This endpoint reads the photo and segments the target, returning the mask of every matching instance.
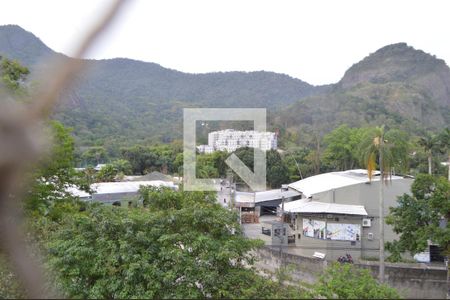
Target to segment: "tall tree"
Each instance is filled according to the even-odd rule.
[[[270,150],[272,151],[267,151],[266,155],[267,171],[267,185],[272,188],[280,188],[282,184],[290,183],[289,182],[288,169],[284,162],[281,158],[279,153],[275,150]]]
[[[310,149],[305,147],[299,148],[292,148],[287,150],[283,154],[283,161],[288,169],[289,179],[291,182],[305,178],[310,176],[314,174],[313,171],[313,167],[312,163],[308,158],[311,151]]]
[[[70,129],[65,128],[62,124],[56,121],[51,121],[48,129],[49,133],[53,138],[53,146],[51,150],[51,155],[40,162],[39,167],[30,177],[31,187],[26,199],[26,206],[29,210],[38,211],[45,214],[51,206],[60,201],[73,198],[71,194],[66,189],[71,186],[79,187],[85,190],[89,190],[88,183],[85,177],[80,173],[75,171],[74,166],[74,140],[70,133]]]
[[[260,276],[253,267],[254,257],[250,251],[260,246],[261,242],[247,239],[243,236],[235,213],[221,207],[213,193],[175,191],[164,188],[143,187],[141,191],[146,208],[134,208],[126,209],[109,206],[88,206],[85,211],[68,214],[60,218],[56,231],[49,235],[46,245],[50,265],[56,276],[55,281],[67,297],[74,298],[282,298],[304,298],[305,293],[300,286],[280,286],[270,279]]]
[[[439,141],[435,135],[429,135],[429,134],[419,138],[418,144],[423,148],[427,155],[428,163],[428,175],[432,175],[433,154],[437,149],[439,145]]]
[[[117,170],[117,171],[122,173],[125,175],[131,175],[132,173],[132,167],[129,161],[128,161],[124,159],[118,159],[114,161],[113,160],[112,164]]]
[[[315,150],[311,152],[314,156],[314,160],[315,174],[319,174],[320,173],[321,163],[320,159],[321,155],[321,138],[320,134],[316,131],[314,131],[314,138]]]
[[[146,173],[149,169],[149,168],[155,164],[157,160],[157,156],[146,147],[138,145],[137,146],[126,148],[121,148],[121,155],[124,159],[128,160],[131,164],[133,169],[133,173],[142,175]]]
[[[377,160],[378,158],[378,164],[380,171],[379,196],[379,221],[380,239],[379,243],[380,247],[379,260],[379,279],[382,284],[384,281],[385,268],[384,245],[384,189],[383,191],[384,184],[390,176],[390,170],[393,158],[390,148],[385,142],[385,133],[384,126],[376,128],[366,136],[366,140],[362,145],[364,161],[368,172],[369,179],[371,180],[373,176],[373,171],[376,171]]]
[[[105,148],[100,146],[94,146],[96,147],[91,147],[82,153],[81,157],[85,164],[89,166],[93,166],[97,165],[101,163],[105,163],[108,159],[108,157],[107,152]]]
[[[408,251],[413,255],[427,249],[429,240],[440,245],[449,259],[450,255],[450,182],[443,177],[434,177],[428,174],[419,174],[414,181],[411,188],[412,195],[406,194],[398,198],[398,207],[390,207],[390,213],[387,219],[387,223],[392,225],[394,232],[400,235],[399,240],[386,245],[389,250],[393,255],[395,260],[400,257],[400,253]],[[448,281],[448,297],[450,297],[450,281]],[[448,270],[448,279],[450,275],[450,270]]]
[[[22,66],[19,62],[15,60],[11,60],[7,58],[2,58],[0,55],[0,72],[1,78],[0,83],[3,83],[10,91],[15,92],[19,91],[21,83],[24,81],[29,72],[28,68]]]
[[[407,132],[396,129],[391,129],[386,132],[385,136],[385,140],[387,141],[391,157],[391,161],[390,163],[391,167],[391,171],[395,173],[401,173],[406,174],[409,172],[410,164],[410,154],[412,151],[412,146],[410,140],[410,136]]]
[[[118,176],[119,171],[115,165],[111,164],[107,164],[101,168],[97,173],[95,176],[95,178],[97,182],[111,182],[115,181],[117,174]]]
[[[326,148],[323,154],[323,158],[325,163],[335,170],[345,170],[352,169],[359,165],[358,147],[361,143],[365,132],[369,129],[363,128],[351,128],[345,124],[340,126],[324,136],[324,141]]]

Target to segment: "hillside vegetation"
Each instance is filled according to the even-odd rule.
[[[286,75],[269,72],[233,72],[198,74],[190,74],[168,69],[156,64],[121,58],[105,60],[87,60],[88,70],[77,78],[75,86],[61,95],[61,103],[54,117],[73,129],[77,145],[82,147],[103,146],[112,151],[120,147],[138,144],[166,143],[182,137],[182,109],[188,107],[266,107],[269,111],[269,130],[279,129],[281,133],[280,147],[316,145],[326,133],[344,123],[352,127],[376,126],[381,124],[406,131],[415,135],[422,135],[429,131],[436,132],[450,124],[450,70],[444,61],[402,43],[384,47],[352,66],[337,84],[316,87]],[[16,25],[0,26],[0,56],[16,59],[32,71],[27,83],[31,86],[38,84],[39,78],[48,68],[44,58],[55,57],[62,59],[70,59],[63,55],[56,53],[40,41],[37,37]]]
[[[401,129],[411,133],[421,135],[428,131],[436,132],[450,123],[450,70],[443,60],[437,59],[433,56],[401,43],[387,46],[377,51],[351,67],[345,74],[343,78],[326,93],[302,99],[273,116],[273,126],[278,126],[287,130],[285,137],[295,143],[313,142],[315,135],[321,136],[338,126],[345,123],[352,127],[371,126],[383,124],[391,128]]]
[[[88,71],[77,78],[77,84],[61,97],[62,103],[55,117],[74,129],[78,144],[85,145],[116,143],[123,145],[129,143],[143,142],[141,140],[166,142],[176,138],[181,138],[182,121],[182,107],[266,107],[271,110],[291,104],[300,99],[327,89],[327,87],[315,87],[304,82],[286,75],[263,71],[257,72],[225,72],[202,74],[190,74],[168,69],[157,64],[121,58],[105,60],[87,60]],[[43,60],[51,57],[68,58],[51,50],[34,35],[17,26],[0,26],[0,54],[11,59],[16,59],[30,69],[35,78],[39,78],[48,69]]]

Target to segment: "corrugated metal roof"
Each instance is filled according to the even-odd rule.
[[[236,192],[236,202],[254,202],[256,203],[281,199],[283,195],[286,199],[298,196],[300,196],[300,193],[294,190],[281,191],[281,189],[272,189],[274,190],[269,190],[255,193],[251,192]]]
[[[235,198],[236,202],[254,202],[254,193],[252,192],[243,192],[237,191],[235,195]]]
[[[355,215],[368,216],[367,212],[363,206],[357,205],[351,205],[331,203],[327,203],[314,201],[310,201],[309,199],[303,199],[299,200],[284,203],[284,212],[301,213],[317,213],[338,214]]]
[[[106,182],[93,184],[91,187],[95,192],[97,194],[105,194],[122,193],[126,193],[137,192],[140,186],[152,186],[159,187],[163,186],[168,187],[176,187],[172,182],[167,182],[159,180],[154,180],[152,181],[140,181],[118,182]]]
[[[309,177],[290,184],[288,186],[293,189],[297,191],[302,193],[306,197],[310,197],[315,194],[340,188],[353,185],[362,183],[369,182],[366,170],[362,169],[354,169],[356,170],[351,170],[339,172],[333,172],[321,174]],[[375,171],[371,181],[379,181],[379,171]],[[391,176],[392,180],[401,179],[404,177],[396,176]]]
[[[104,194],[127,193],[133,193],[138,191],[140,186],[152,186],[159,187],[163,186],[173,188],[177,186],[172,182],[167,182],[159,180],[155,180],[153,181],[138,181],[116,182],[105,182],[92,184],[91,188],[94,192],[94,194]],[[90,194],[73,187],[68,187],[67,191],[78,197],[83,198],[90,196]]]
[[[283,195],[285,199],[294,197],[299,196],[300,196],[300,193],[294,190],[289,190],[281,191],[281,189],[272,189],[274,190],[269,190],[255,193],[256,201],[257,202],[261,202],[275,200],[281,199]]]

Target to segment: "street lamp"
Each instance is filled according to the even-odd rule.
[[[288,190],[288,186],[287,184],[283,184],[281,187],[280,191],[281,195],[281,220],[283,224],[284,222],[283,223],[284,219],[283,221],[284,212],[284,206],[285,198],[283,192],[283,191],[287,191]]]

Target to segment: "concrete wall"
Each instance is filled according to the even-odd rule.
[[[387,263],[386,265],[385,272],[386,280],[389,285],[397,289],[405,298],[428,299],[443,299],[446,297],[447,283],[447,271],[444,265],[440,267],[431,267],[424,264],[393,264]],[[360,262],[356,266],[371,270],[373,276],[377,278],[379,270],[378,262]]]
[[[386,263],[386,283],[397,289],[403,297],[415,299],[428,299],[445,298],[446,294],[446,270],[445,266],[437,267],[431,267],[421,264],[392,264]],[[289,265],[293,267],[291,275],[294,280],[299,280],[310,283],[315,283],[320,275],[327,266],[328,262],[322,260],[309,257],[304,257],[283,252],[281,261],[279,249],[275,247],[266,247],[256,251],[258,259],[256,267],[262,270],[273,271],[280,267],[282,261],[284,266]],[[376,262],[355,263],[355,266],[370,269],[376,279],[378,272],[378,266]]]
[[[298,280],[310,283],[314,283],[326,267],[327,265],[327,261],[308,257],[299,256],[287,253],[283,251],[282,255],[283,265],[292,265],[294,268],[292,273],[290,274],[294,280]],[[275,272],[280,267],[281,263],[279,248],[267,246],[256,251],[256,254],[258,259],[255,264],[257,268],[271,272]]]

